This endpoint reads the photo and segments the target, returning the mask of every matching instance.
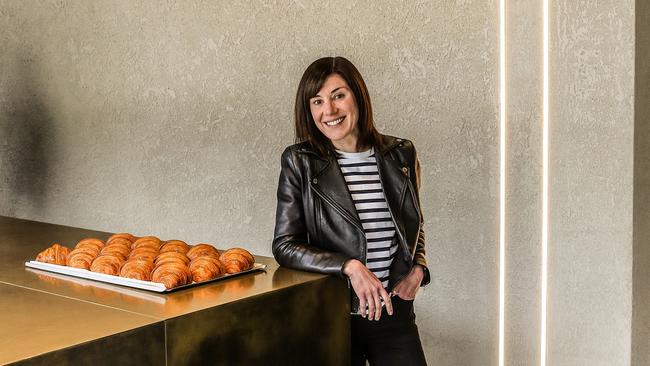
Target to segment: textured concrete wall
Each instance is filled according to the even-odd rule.
[[[548,365],[629,365],[631,339],[633,145],[634,121],[634,0],[581,1],[555,0],[551,6],[550,106],[550,203],[548,322]]]
[[[633,299],[632,360],[632,366],[644,366],[650,364],[650,287],[649,283],[650,275],[650,103],[650,37],[650,2],[643,0],[637,0],[635,11],[636,22],[635,41],[635,107],[634,176],[634,232],[633,236],[634,246]]]
[[[505,327],[504,331],[505,341],[505,365],[539,365],[540,347],[541,262],[542,196],[542,126],[543,54],[542,35],[543,19],[540,15],[541,10],[540,1],[508,1],[506,10],[507,24],[506,38],[507,64],[506,83],[507,102],[506,159],[506,230]]]
[[[219,246],[242,245],[260,254],[270,255],[280,151],[293,140],[292,109],[295,90],[301,73],[310,62],[323,55],[343,55],[355,62],[367,79],[375,107],[377,124],[383,132],[413,139],[419,149],[424,171],[423,203],[433,281],[416,302],[418,322],[430,365],[484,365],[496,360],[498,315],[497,198],[497,1],[333,1],[326,3],[311,0],[235,2],[171,1],[6,1],[0,4],[0,214],[109,231],[127,231],[195,241],[209,241]]]
[[[648,279],[647,213],[648,193],[648,160],[647,107],[638,107],[648,101],[647,52],[647,30],[637,31],[637,75],[634,74],[635,22],[635,2],[551,1],[550,118],[550,220],[548,329],[547,365],[630,365],[632,326],[635,334],[635,355],[638,365],[648,364]],[[507,70],[506,281],[505,356],[506,364],[538,365],[540,359],[541,209],[542,138],[541,134],[542,66],[541,8],[539,2],[531,1],[507,2]],[[632,317],[632,229],[633,176],[635,180],[635,312],[634,324]],[[637,9],[636,20],[647,28],[647,6]],[[634,99],[637,103],[636,136],[634,118]],[[637,167],[632,167],[635,152]]]
[[[547,314],[547,365],[629,365],[631,339],[632,199],[634,115],[634,1],[558,1],[550,1],[550,212],[548,305]],[[543,68],[542,7],[540,1],[508,1],[507,6],[507,63],[506,260],[505,357],[506,365],[534,365],[540,363],[541,299],[542,151],[542,114]]]

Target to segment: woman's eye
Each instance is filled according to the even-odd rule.
[[[314,100],[313,99],[312,104],[317,105],[323,104],[322,103],[322,101],[320,100]]]
[[[344,94],[336,94],[335,96],[334,94],[334,99],[342,99],[344,96]]]

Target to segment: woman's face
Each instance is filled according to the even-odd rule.
[[[325,81],[322,87],[315,96],[309,100],[311,114],[317,127],[332,143],[336,149],[348,152],[356,152],[358,136],[358,130],[357,126],[358,118],[358,107],[354,95],[345,80],[337,74],[332,74]]]

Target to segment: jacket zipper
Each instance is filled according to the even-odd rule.
[[[402,249],[406,251],[406,253],[409,253],[405,238],[403,236],[397,225],[395,215],[387,201],[386,200],[387,206],[388,208],[395,225],[395,230],[400,240],[400,244],[402,245]],[[403,204],[405,192],[403,192],[400,197],[399,203],[400,209],[400,211]],[[380,170],[378,169],[380,181],[381,183],[382,189],[383,191],[383,180],[382,175]],[[382,193],[384,193],[384,197],[386,197],[385,192]],[[406,179],[408,180],[408,176]],[[366,250],[367,252],[367,247]]]
[[[315,187],[310,183],[310,187],[319,197],[330,205],[340,214],[348,221],[362,232],[365,238],[365,233],[362,227],[358,225],[354,219],[344,210],[337,204],[322,193],[319,189]],[[366,253],[367,249],[364,243],[364,250],[362,253],[363,261],[364,265],[366,262]]]
[[[408,187],[411,193],[411,197],[413,201],[414,206],[418,215],[419,220],[418,221],[418,230],[415,242],[416,247],[417,246],[422,226],[422,220],[421,222],[422,215],[420,210],[418,201],[415,196],[415,192],[413,188],[413,186],[409,178],[408,181]],[[415,250],[414,250],[412,258],[414,256],[415,252]]]

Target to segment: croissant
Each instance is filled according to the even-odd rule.
[[[114,240],[118,238],[128,240],[129,242],[133,242],[137,240],[138,238],[129,233],[118,233],[111,235],[106,241],[107,244]]]
[[[112,275],[119,275],[121,266],[124,262],[124,260],[113,255],[107,254],[98,256],[92,263],[90,267],[90,271]]]
[[[226,273],[226,267],[220,260],[213,257],[206,256],[204,257],[199,257],[192,260],[189,266],[190,271],[194,282],[200,282],[210,280],[220,276]]]
[[[145,246],[145,247],[136,248],[131,251],[129,255],[129,259],[146,259],[152,261],[154,261],[157,256],[160,253],[157,249]]]
[[[105,245],[104,242],[98,239],[94,238],[85,238],[80,241],[76,244],[75,249],[86,247],[92,247],[96,248],[98,252]]]
[[[132,244],[132,241],[131,241],[126,238],[121,237],[117,237],[110,240],[107,240],[106,245],[106,246],[111,245],[120,245],[127,246],[130,248]]]
[[[99,255],[101,250],[94,246],[81,246],[83,247],[76,248],[70,251],[69,256],[73,255],[77,253],[86,253],[92,255],[93,259]]]
[[[147,246],[155,248],[157,250],[159,250],[162,244],[161,240],[158,238],[154,236],[143,236],[145,237],[141,237],[132,243],[132,249],[135,249],[141,246]]]
[[[179,240],[169,240],[165,242],[164,242],[160,250],[161,253],[168,252],[177,252],[186,254],[189,250],[190,246],[183,241]]]
[[[52,246],[39,253],[36,258],[37,261],[54,264],[61,265],[66,265],[66,258],[70,252],[69,248],[68,248],[57,243],[54,243]]]
[[[141,259],[132,259],[125,262],[122,266],[120,272],[120,276],[122,277],[147,281],[151,281],[151,275],[154,265],[152,261]]]
[[[218,259],[220,254],[218,250],[209,244],[201,243],[193,246],[187,253],[187,257],[192,260],[200,256],[212,256]]]
[[[173,261],[179,261],[185,265],[189,265],[190,261],[188,257],[185,254],[176,252],[162,252],[155,258],[154,262],[157,266],[161,265],[166,262]]]
[[[99,255],[110,254],[118,256],[124,260],[128,258],[131,251],[130,246],[127,246],[113,242],[103,247]]]
[[[240,248],[232,248],[222,253],[219,259],[223,262],[226,267],[226,272],[230,274],[239,272],[250,269],[252,268],[255,262],[253,255],[249,252],[244,249]]]
[[[191,283],[192,277],[191,273],[188,267],[181,263],[170,263],[159,266],[152,271],[152,281],[154,282],[163,283],[167,289],[173,288]]]
[[[71,251],[66,259],[66,265],[72,267],[76,268],[89,269],[92,262],[98,255],[98,251],[93,247],[81,247]]]

